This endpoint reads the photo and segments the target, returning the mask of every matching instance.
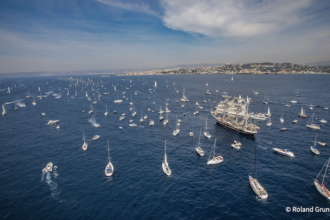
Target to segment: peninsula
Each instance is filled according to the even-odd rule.
[[[303,63],[299,64],[287,63],[271,63],[267,62],[265,63],[260,63],[238,64],[232,64],[228,63],[224,65],[218,66],[213,66],[201,68],[197,68],[183,69],[179,67],[172,69],[166,69],[152,70],[136,72],[129,72],[122,74],[118,74],[115,76],[127,76],[150,75],[180,75],[203,74],[252,74],[256,75],[263,74],[330,74],[330,65],[322,66],[310,66]]]

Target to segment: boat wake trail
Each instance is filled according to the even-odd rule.
[[[19,99],[21,100],[17,100],[10,102],[5,103],[4,105],[12,104],[13,103],[17,103],[15,102],[19,103],[23,103],[22,102],[23,99]]]
[[[53,93],[55,91],[50,91],[45,93],[45,97],[47,97]]]
[[[59,195],[61,191],[61,190],[58,186],[57,182],[55,180],[58,176],[57,171],[56,173],[57,167],[58,166],[54,166],[53,169],[54,170],[50,173],[51,172],[46,172],[46,171],[45,167],[42,171],[42,178],[41,180],[46,182],[49,185],[51,193],[51,197],[55,200],[59,200]]]
[[[94,116],[91,118],[87,120],[95,127],[100,127],[100,126],[96,121],[95,117]]]
[[[266,148],[268,147],[264,147],[259,145],[258,147],[264,150],[268,149]]]

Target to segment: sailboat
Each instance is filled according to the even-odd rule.
[[[134,112],[133,110],[132,116],[134,117],[136,115],[135,106],[133,103]]]
[[[10,88],[8,86],[8,89],[7,93],[10,93]]]
[[[164,113],[164,110],[163,112],[160,105],[160,112],[159,110],[160,115],[159,119],[160,121],[163,120],[164,116],[163,118],[162,113]]]
[[[132,98],[132,94],[131,96],[131,100],[130,105],[133,105]]]
[[[255,147],[255,175],[253,179],[253,177],[249,175],[249,181],[251,186],[253,190],[258,196],[258,197],[262,199],[266,199],[268,198],[268,194],[264,187],[257,181],[256,176],[256,172],[257,168],[256,163],[256,144]]]
[[[77,98],[77,88],[75,91],[75,98]]]
[[[212,164],[217,164],[223,162],[223,157],[219,155],[220,156],[215,157],[215,152],[216,142],[216,138],[213,146],[209,157],[208,160],[207,164],[209,165]],[[212,156],[212,160],[211,158]]]
[[[178,120],[177,119],[177,115],[176,118],[176,130],[173,131],[173,135],[176,136],[178,135],[180,131],[179,126]]]
[[[33,100],[32,105],[36,105],[34,93],[33,95]]]
[[[168,120],[168,113],[166,113],[166,118],[163,123],[165,125],[167,125],[169,121]]]
[[[108,115],[107,104],[106,105],[106,110],[104,114],[106,117]]]
[[[201,131],[200,129],[200,131],[199,142],[195,149],[196,149],[196,151],[200,156],[204,156],[204,152],[200,146]]]
[[[142,110],[140,122],[143,123],[143,110]]]
[[[105,169],[105,175],[108,176],[112,176],[114,171],[114,169],[113,165],[110,160],[110,156],[109,143],[109,139],[108,141],[108,157],[109,161]]]
[[[40,87],[38,87],[38,91],[40,91]]]
[[[207,117],[206,119],[205,127],[204,131],[204,135],[205,137],[210,139],[211,137],[211,136],[207,130]]]
[[[211,95],[210,91],[208,89],[208,83],[206,83],[207,88],[205,92],[206,95]]]
[[[266,123],[267,126],[271,126],[272,124],[270,116],[268,119],[267,125]]]
[[[264,96],[263,104],[268,104],[266,100],[266,97]]]
[[[86,90],[86,97],[88,97],[88,94]]]
[[[119,100],[119,95],[117,90],[117,93],[118,99],[113,101],[115,102],[113,103],[122,103],[122,100]]]
[[[157,82],[155,81],[154,87],[157,87]]]
[[[189,101],[184,94],[185,88],[183,88],[183,92],[181,101],[186,102],[188,102]]]
[[[29,91],[28,90],[28,95],[24,97],[27,98],[32,98],[32,97]]]
[[[2,115],[6,115],[6,111],[4,105],[2,103]]]
[[[168,106],[167,100],[166,98],[165,112],[170,112],[172,111],[168,109],[167,104]]]
[[[326,162],[322,169],[314,181],[315,186],[319,193],[325,197],[329,200],[330,200],[330,191],[325,187],[324,182],[325,178],[327,175],[329,165],[330,161],[330,157]],[[318,178],[323,170],[325,167],[325,171],[323,177],[321,185],[318,181]]]
[[[316,133],[315,143],[314,141],[314,146],[310,146],[311,150],[314,154],[318,155],[321,153],[316,149],[316,145],[317,141],[316,143],[317,135]]]
[[[83,132],[83,136],[84,144],[83,143],[82,147],[83,150],[87,150],[88,146],[86,142],[85,141],[85,137]]]
[[[268,110],[266,116],[271,117],[272,116],[270,112],[270,108],[268,106]]]
[[[166,138],[165,140],[165,144],[164,157],[164,161],[162,162],[162,166],[163,170],[165,173],[165,174],[169,176],[170,174],[171,176],[171,171],[168,165],[166,151]]]
[[[303,107],[301,109],[301,113],[297,115],[299,115],[301,117],[306,118],[307,117],[304,112]]]
[[[197,115],[198,113],[198,106],[196,104],[196,111],[192,114]]]
[[[284,123],[283,114],[283,106],[282,108],[282,115],[280,119],[280,122],[283,123]]]
[[[314,112],[306,125],[306,127],[317,130],[320,130],[320,126],[319,126],[315,124],[313,124]],[[311,122],[309,125],[310,120]]]

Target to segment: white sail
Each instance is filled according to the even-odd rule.
[[[8,89],[7,93],[10,93],[10,88],[8,86]]]
[[[2,103],[2,115],[5,115],[6,113],[6,111],[4,105]]]
[[[157,87],[157,82],[155,80],[155,83],[154,87]]]

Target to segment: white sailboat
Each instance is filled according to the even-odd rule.
[[[106,110],[104,114],[106,117],[108,115],[107,104],[106,105]]]
[[[108,157],[109,161],[105,169],[105,175],[108,176],[112,176],[114,171],[114,168],[112,162],[111,164],[110,156],[109,143],[109,139],[108,141]]]
[[[173,131],[173,135],[176,136],[178,135],[180,131],[179,126],[181,124],[178,123],[177,116],[176,117],[176,130]]]
[[[168,120],[168,113],[166,113],[166,118],[163,123],[165,125],[167,125],[169,121]]]
[[[157,86],[157,82],[155,81],[154,87],[156,88]]]
[[[325,177],[327,177],[328,171],[330,161],[330,157],[326,162],[322,169],[314,181],[315,186],[319,193],[329,200],[330,200],[330,191],[328,190],[324,184]],[[323,169],[325,170],[323,176],[322,183],[320,184],[318,180],[318,178],[323,170]]]
[[[88,97],[88,94],[86,90],[86,97]]]
[[[119,95],[117,90],[117,93],[118,99],[113,101],[115,102],[113,103],[122,103],[122,100],[119,99]]]
[[[306,127],[317,130],[320,130],[320,126],[319,126],[315,124],[313,124],[314,112],[306,125]],[[309,125],[310,120],[311,122]]]
[[[183,92],[181,101],[186,102],[190,101],[186,98],[186,97],[184,93],[185,92],[185,88],[183,88]]]
[[[271,117],[272,116],[270,112],[270,108],[268,106],[268,110],[266,116]]]
[[[33,95],[33,100],[32,105],[36,106],[34,105],[36,105],[34,93]]]
[[[164,159],[162,163],[162,167],[164,172],[165,172],[165,174],[169,176],[170,174],[171,176],[171,171],[168,164],[167,160],[166,149],[166,138],[165,141],[165,146],[164,155]]]
[[[256,144],[255,146],[255,174],[253,179],[253,177],[249,175],[249,181],[251,186],[253,190],[258,196],[258,197],[262,199],[266,199],[268,198],[268,194],[264,187],[257,181],[256,174],[257,173],[256,170],[257,170],[256,163]]]
[[[200,156],[204,156],[204,152],[200,146],[201,131],[200,129],[200,131],[199,142],[197,146],[195,147],[196,151]]]
[[[6,115],[6,111],[4,105],[2,103],[2,115]]]
[[[207,95],[211,95],[210,91],[208,89],[208,83],[206,83],[206,88],[207,86],[205,93]]]
[[[90,115],[93,111],[92,103],[90,103],[90,107],[91,109],[90,108],[89,113]]]
[[[143,110],[142,110],[140,122],[143,123]]]
[[[307,117],[304,112],[303,107],[301,109],[301,113],[297,115],[299,115],[301,117],[306,118]]]
[[[321,153],[316,149],[316,145],[317,141],[316,143],[317,138],[317,134],[316,133],[315,143],[314,141],[314,146],[310,146],[311,151],[315,154],[318,155]]]
[[[267,126],[271,126],[272,124],[270,116],[268,119],[267,125],[266,123]]]
[[[7,93],[10,93],[10,88],[8,86],[8,89]]]
[[[40,87],[38,87],[38,91],[40,91]]]
[[[209,139],[211,138],[211,136],[207,130],[207,117],[206,120],[204,132],[204,136]]]
[[[87,150],[88,146],[86,142],[85,141],[85,137],[83,132],[83,136],[84,144],[83,143],[82,148],[84,151]]]
[[[196,111],[192,114],[197,115],[198,113],[198,106],[196,102]]]
[[[213,146],[209,157],[208,160],[207,164],[209,165],[213,164],[217,164],[223,162],[223,160],[224,160],[222,156],[218,155],[220,156],[215,156],[216,138],[215,141],[215,142]]]
[[[136,115],[135,106],[133,103],[133,110],[134,108],[132,115],[134,117]]]
[[[284,123],[283,114],[283,106],[282,109],[282,114],[280,120],[281,123]]]

